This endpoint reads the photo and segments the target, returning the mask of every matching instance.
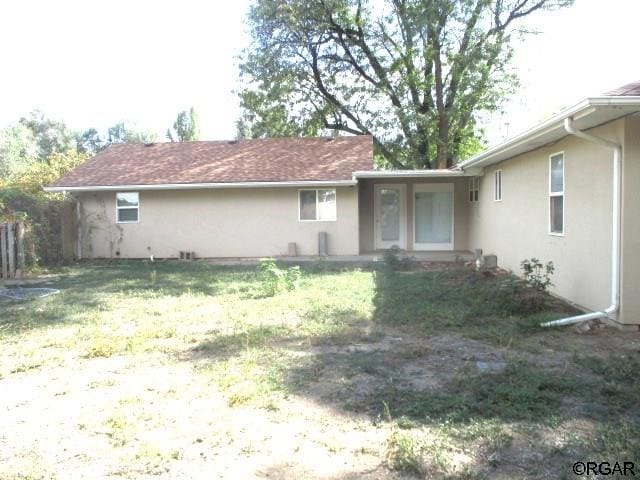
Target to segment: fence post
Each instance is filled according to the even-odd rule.
[[[25,250],[24,246],[25,228],[25,223],[21,222],[17,224],[17,257],[18,265],[17,267],[21,275],[24,274],[25,266]]]
[[[2,266],[2,276],[5,281],[8,277],[7,250],[7,241],[6,224],[0,224],[0,263]]]
[[[8,255],[9,277],[15,277],[15,244],[14,223],[9,222],[7,226],[8,248]]]

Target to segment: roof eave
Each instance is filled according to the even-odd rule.
[[[457,165],[455,169],[462,170],[474,167],[479,167],[486,163],[490,163],[493,158],[510,150],[514,150],[526,143],[531,142],[555,129],[562,128],[565,119],[570,117],[576,120],[587,117],[596,111],[600,107],[630,107],[637,106],[640,111],[640,96],[615,97],[609,96],[601,96],[588,98],[570,108],[564,110],[535,126],[494,147],[487,150]],[[532,146],[532,149],[538,148],[541,146]]]
[[[53,193],[58,192],[86,192],[134,190],[138,191],[147,190],[181,190],[204,189],[256,188],[300,187],[328,187],[353,186],[357,184],[357,180],[353,179],[349,180],[306,181],[270,182],[238,182],[216,183],[163,184],[141,185],[97,185],[75,186],[52,186],[44,187],[44,191]]]
[[[365,179],[378,178],[376,179],[393,178],[420,177],[451,177],[466,176],[465,172],[456,170],[440,169],[438,170],[435,169],[431,170],[382,170],[360,171],[353,172],[353,179]]]

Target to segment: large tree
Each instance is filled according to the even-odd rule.
[[[35,140],[37,149],[37,156],[40,160],[45,161],[53,154],[70,152],[76,150],[76,138],[74,133],[61,121],[55,120],[45,116],[41,111],[34,110],[27,116],[20,119],[18,123],[21,126],[31,131],[33,139]]]
[[[173,133],[171,129],[167,130],[166,138],[172,142],[178,141],[180,142],[191,141],[195,141],[199,140],[200,133],[197,115],[193,107],[188,111],[183,111],[179,112],[173,125]]]
[[[19,122],[0,131],[0,179],[8,180],[34,163],[38,161],[39,148],[32,130]]]
[[[313,134],[320,129],[372,135],[378,153],[386,164],[398,168],[444,168],[475,152],[481,144],[480,116],[499,109],[504,97],[515,90],[517,80],[510,66],[513,38],[523,32],[522,20],[534,13],[570,5],[572,0],[256,0],[249,14],[253,42],[240,64],[245,86],[240,93],[242,116],[238,123],[240,135],[260,136]]]

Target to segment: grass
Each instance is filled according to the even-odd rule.
[[[61,294],[37,300],[0,302],[0,380],[12,394],[4,408],[19,409],[35,399],[79,413],[70,424],[31,413],[30,429],[15,434],[29,442],[18,450],[0,435],[0,477],[15,478],[24,458],[38,458],[28,473],[32,478],[52,478],[67,475],[69,453],[33,450],[38,438],[28,436],[40,429],[64,442],[71,438],[88,464],[111,462],[105,472],[133,478],[146,474],[168,477],[192,464],[205,471],[211,455],[250,467],[261,458],[305,462],[306,441],[328,456],[322,465],[352,465],[356,476],[367,470],[364,461],[385,465],[386,471],[431,478],[516,478],[524,472],[531,478],[562,477],[577,458],[640,461],[640,380],[640,361],[632,339],[614,333],[582,337],[559,330],[541,330],[538,323],[571,312],[565,304],[515,289],[513,279],[505,275],[484,276],[463,268],[395,272],[333,267],[325,263],[303,267],[296,288],[269,288],[259,268],[214,266],[203,262],[138,262],[87,263],[63,269],[53,284]],[[504,362],[503,370],[484,372],[475,368],[476,360]],[[24,428],[9,415],[0,422],[0,432]],[[359,443],[340,439],[357,431],[367,438]],[[302,429],[279,440],[282,427]],[[540,473],[540,456],[553,471]],[[282,447],[291,444],[291,453],[282,453]]]

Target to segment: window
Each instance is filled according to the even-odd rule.
[[[494,201],[502,201],[502,170],[498,170],[494,172]]]
[[[469,201],[472,202],[478,202],[479,200],[479,195],[480,177],[470,177],[469,180]]]
[[[299,190],[299,220],[304,221],[336,221],[336,189],[329,190]]]
[[[139,220],[139,194],[136,192],[120,192],[116,194],[116,215],[117,223],[137,223]]]
[[[562,152],[550,156],[549,163],[549,194],[550,198],[549,205],[549,226],[551,234],[560,235],[564,235],[564,155]]]

